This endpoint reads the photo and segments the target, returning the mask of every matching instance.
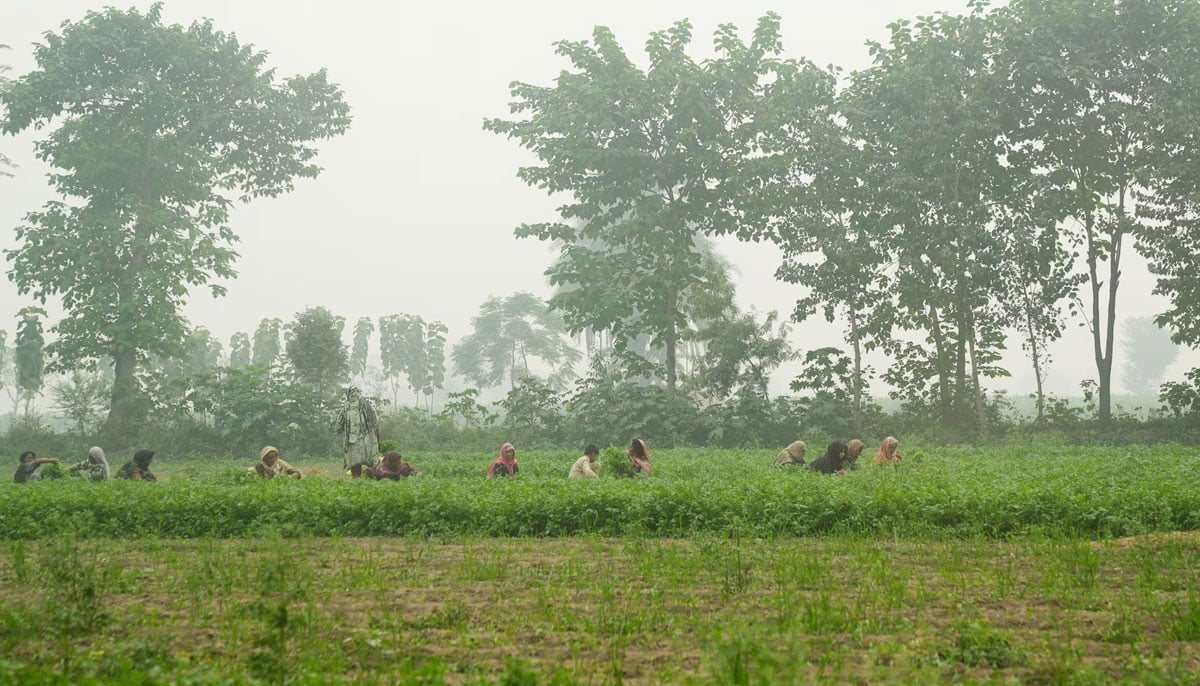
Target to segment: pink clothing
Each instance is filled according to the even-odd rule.
[[[502,465],[506,468],[502,471],[502,475],[509,476],[516,474],[518,470],[518,464],[515,458],[515,449],[511,443],[504,443],[501,447],[500,452],[500,456],[492,462],[487,471],[487,478],[495,478],[497,465]],[[514,453],[512,457],[507,457],[507,451],[511,449]]]
[[[902,459],[899,453],[897,452],[898,440],[890,436],[885,438],[878,452],[874,459],[874,464],[892,464],[899,463]]]

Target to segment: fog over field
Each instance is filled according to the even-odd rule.
[[[163,5],[165,22],[187,24],[201,17],[270,53],[269,63],[282,76],[325,68],[345,92],[354,120],[347,134],[322,143],[318,162],[325,170],[316,180],[301,180],[291,194],[235,206],[230,225],[240,239],[237,278],[227,283],[228,296],[215,300],[197,291],[186,310],[193,324],[206,327],[226,345],[232,332],[251,332],[263,316],[289,319],[304,307],[322,305],[348,320],[347,333],[358,317],[410,313],[447,323],[450,346],[469,332],[470,320],[486,297],[526,290],[547,298],[551,292],[543,273],[553,258],[545,243],[512,235],[517,224],[554,220],[558,200],[522,183],[515,172],[534,158],[515,143],[481,129],[485,117],[508,117],[510,81],[547,84],[568,64],[553,52],[552,41],[589,39],[594,25],[608,25],[633,59],[645,62],[641,47],[649,33],[688,17],[694,26],[693,55],[705,56],[718,23],[733,23],[748,37],[760,15],[773,10],[782,16],[786,55],[855,70],[871,64],[865,41],[886,39],[888,22],[937,12],[966,13],[968,4],[959,0],[863,0],[799,3],[646,1],[389,4],[359,0],[335,3],[315,0],[174,0]],[[48,167],[33,157],[33,144],[45,131],[0,138],[0,151],[17,163],[13,178],[0,178],[0,248],[15,246],[11,228],[53,196],[45,178]],[[11,4],[0,27],[0,64],[11,65],[14,79],[34,67],[31,46],[45,31],[105,4],[80,0],[45,0]],[[718,249],[736,265],[739,306],[789,314],[799,291],[773,278],[781,257],[775,246],[720,239]],[[1074,396],[1082,379],[1096,377],[1090,338],[1078,319],[1052,348],[1048,391]],[[1118,317],[1158,314],[1164,301],[1150,295],[1154,283],[1141,258],[1127,246]],[[800,351],[840,344],[841,323],[827,324],[818,317],[793,328],[790,342]],[[1021,394],[1032,391],[1032,373],[1013,335],[1006,365],[1014,377],[992,383]],[[7,279],[0,281],[0,327],[12,331],[14,313],[30,303]],[[1200,363],[1200,351],[1184,351],[1166,376],[1171,380]],[[783,392],[797,369],[795,362],[774,374],[773,391]],[[1123,357],[1118,345],[1114,382],[1119,393]],[[117,2],[115,6],[148,9],[150,2]],[[448,390],[463,386],[461,379],[448,379]],[[57,305],[50,303],[50,324],[57,320]]]

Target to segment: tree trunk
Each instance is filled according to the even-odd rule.
[[[1027,331],[1033,365],[1035,373],[1037,422],[1042,423],[1045,418],[1045,400],[1038,339],[1033,322],[1031,301],[1027,289],[1022,286],[1022,292]]]
[[[114,366],[114,376],[110,401],[110,410],[103,427],[103,433],[107,436],[127,440],[131,438],[128,434],[134,417],[132,404],[136,393],[136,380],[134,375],[136,363],[136,351],[132,348],[120,347],[115,349],[113,356]]]
[[[971,371],[977,427],[977,431],[983,431],[986,427],[984,406],[975,340],[974,327],[972,323],[970,334],[968,340],[970,357]]]
[[[672,391],[676,389],[677,374],[676,361],[677,331],[675,321],[678,310],[678,292],[671,292],[668,296],[667,305],[668,325],[666,333],[666,381],[668,390]]]
[[[853,347],[853,363],[854,367],[852,383],[852,421],[855,432],[860,435],[863,430],[862,403],[862,393],[861,334],[859,328],[857,312],[853,306],[849,306],[849,317],[851,328],[851,339]]]
[[[945,360],[945,337],[941,327],[937,308],[930,303],[929,312],[931,323],[930,328],[934,340],[939,386],[938,400],[943,422],[948,423],[952,422],[949,372],[946,367]]]

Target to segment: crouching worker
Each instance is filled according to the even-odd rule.
[[[149,470],[149,466],[155,454],[152,450],[142,449],[136,452],[131,461],[122,466],[115,478],[156,482],[156,476]]]
[[[99,482],[110,478],[110,469],[103,450],[99,446],[94,446],[88,450],[86,459],[69,467],[67,471],[77,474],[86,470],[86,478],[91,481]]]
[[[398,480],[412,476],[420,476],[420,472],[402,459],[402,454],[398,451],[390,451],[378,465],[365,471],[368,477],[378,480]]]
[[[59,460],[52,458],[38,458],[34,452],[30,451],[26,451],[20,455],[18,468],[14,476],[14,483],[27,483],[41,481],[41,475],[37,472],[42,464],[58,464]]]
[[[266,446],[262,449],[260,462],[248,469],[262,478],[268,480],[281,475],[293,478],[301,478],[302,473],[280,458],[278,449],[272,446]]]
[[[818,458],[807,466],[811,470],[823,474],[845,474],[845,466],[847,451],[847,444],[840,441],[833,441],[829,445],[825,454]]]
[[[646,442],[640,438],[634,438],[631,442],[627,450],[627,455],[634,468],[634,476],[640,478],[649,477],[652,472],[652,468],[648,448]]]
[[[801,467],[805,465],[806,445],[804,441],[795,441],[777,455],[772,465],[773,468],[797,467]]]
[[[573,465],[569,473],[569,478],[574,479],[594,479],[599,477],[600,466],[598,462],[599,450],[596,445],[592,444],[586,447],[584,451],[584,455],[577,459]]]

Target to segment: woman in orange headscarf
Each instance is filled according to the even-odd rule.
[[[652,469],[649,456],[648,448],[644,440],[640,438],[634,438],[631,442],[627,450],[627,454],[635,469],[635,476],[640,477],[646,477],[650,476]]]
[[[513,444],[505,442],[501,447],[500,456],[492,462],[487,471],[487,478],[504,477],[516,475],[518,471],[518,464],[515,458],[515,449]]]
[[[898,444],[898,440],[892,436],[888,436],[883,442],[874,459],[874,464],[879,465],[889,465],[901,462],[901,455],[897,452]]]

